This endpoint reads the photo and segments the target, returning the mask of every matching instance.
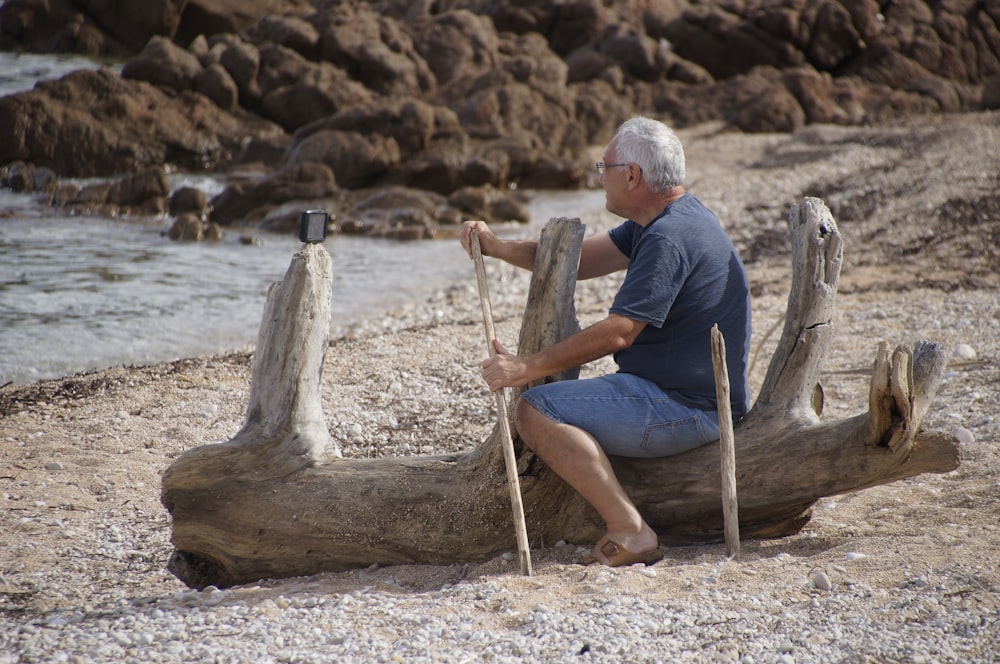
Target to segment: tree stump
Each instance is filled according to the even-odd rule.
[[[246,424],[230,442],[194,448],[177,459],[163,475],[161,500],[173,518],[171,571],[192,588],[225,587],[252,581],[379,565],[411,563],[440,564],[487,559],[516,547],[499,430],[464,454],[371,459],[343,459],[326,430],[319,398],[320,376],[327,340],[332,268],[323,245],[309,245],[295,255],[283,282],[270,290],[255,356]],[[785,325],[756,403],[736,428],[737,483],[741,537],[775,537],[797,533],[808,520],[815,500],[928,472],[948,472],[958,466],[958,443],[951,435],[920,428],[944,371],[947,356],[935,343],[922,342],[915,348],[880,349],[875,360],[867,414],[823,423],[813,407],[824,351],[832,333],[832,314],[842,258],[842,241],[831,214],[821,200],[808,198],[788,212],[793,252],[792,282]],[[611,458],[617,475],[646,519],[667,544],[722,541],[723,525],[718,445],[710,444],[673,457],[642,460]],[[542,231],[518,352],[530,352],[579,330],[573,300],[583,227],[578,220],[552,219]],[[564,540],[589,544],[604,531],[598,515],[572,490],[515,439],[527,529],[533,546]]]

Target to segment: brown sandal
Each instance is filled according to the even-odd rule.
[[[640,553],[633,553],[605,535],[598,541],[597,545],[600,552],[607,557],[609,567],[618,567],[641,563],[647,565],[651,565],[662,559],[665,555],[662,549],[658,546],[648,551]],[[601,562],[594,556],[588,556],[582,564],[589,565]]]

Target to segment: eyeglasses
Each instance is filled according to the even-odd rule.
[[[614,163],[596,162],[596,169],[599,174],[603,174],[608,168],[617,167],[621,167],[628,166],[628,163]]]

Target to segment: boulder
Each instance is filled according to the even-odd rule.
[[[331,169],[340,185],[346,188],[355,189],[369,185],[388,170],[399,165],[401,157],[400,149],[395,139],[377,134],[367,134],[350,131],[323,130],[309,135],[290,149],[285,164],[291,166],[315,162],[323,164]]]
[[[194,88],[196,79],[202,71],[202,66],[197,56],[163,37],[153,36],[138,56],[130,60],[122,67],[121,76],[126,79],[140,80],[177,91],[182,91]]]
[[[151,38],[159,36],[173,37],[180,23],[181,12],[188,0],[145,0],[141,2],[118,3],[107,0],[98,0],[85,3],[74,3],[85,8],[86,15],[106,31],[133,51],[137,51],[143,48]]]
[[[340,194],[334,172],[327,166],[316,161],[286,166],[270,176],[229,185],[224,191],[211,199],[211,219],[223,225],[252,225],[257,223],[270,211],[279,205],[293,201],[313,201],[323,199],[336,199]]]
[[[622,24],[614,24],[606,28],[597,43],[597,50],[607,56],[607,62],[618,64],[627,75],[642,81],[655,81],[661,79],[667,73],[669,49],[665,42],[656,40],[638,30]]]
[[[76,214],[91,214],[107,216],[134,215],[158,215],[166,212],[169,187],[165,171],[160,167],[153,167],[115,180],[93,183],[80,188],[74,192],[63,191],[59,201],[61,206],[71,210]]]
[[[172,38],[179,43],[188,44],[199,35],[212,35],[220,33],[239,34],[249,29],[263,17],[304,13],[309,11],[309,0],[185,0],[180,18],[180,22]]]
[[[293,132],[303,126],[347,108],[368,102],[373,96],[364,86],[350,79],[346,73],[330,63],[316,63],[309,66],[298,79],[288,85],[274,88],[265,94],[260,103],[259,112],[265,117],[278,123],[288,132]]]
[[[138,52],[153,36],[172,36],[179,23],[182,0],[156,0],[128,3],[101,2],[79,3],[72,0],[10,0],[0,4],[0,50],[25,50],[39,52],[70,52],[93,56],[107,56],[120,57]]]
[[[239,93],[240,104],[245,107],[254,108],[260,97],[260,91],[257,79],[260,63],[260,53],[255,45],[241,41],[235,41],[222,50],[219,57],[219,61],[235,82]]]
[[[40,192],[51,193],[55,192],[59,185],[58,176],[49,168],[39,167],[20,161],[16,161],[0,169],[0,187],[7,188],[19,193],[33,193]]]
[[[167,232],[167,236],[172,240],[184,242],[196,242],[205,240],[218,241],[223,239],[224,233],[219,224],[212,222],[206,222],[196,214],[190,213],[184,213],[177,217]]]
[[[198,171],[212,167],[235,154],[249,137],[272,135],[281,131],[276,125],[248,116],[236,116],[225,112],[201,95],[190,93],[168,95],[158,88],[145,82],[123,79],[109,69],[75,71],[58,80],[40,83],[32,90],[0,98],[0,164],[19,160],[50,168],[63,177],[94,177],[141,171],[151,166],[173,165],[179,168]]]
[[[848,79],[836,80],[828,73],[819,71],[806,67],[785,70],[782,75],[783,84],[802,108],[807,123],[839,124],[843,125],[860,123],[864,116],[864,109],[859,96],[858,82]]]
[[[344,70],[353,78],[379,94],[392,96],[424,94],[437,84],[432,70],[417,49],[409,31],[397,20],[379,13],[366,3],[342,3],[329,11],[316,13],[311,19],[319,33],[318,49],[320,60],[331,62]]]
[[[500,222],[515,221],[523,223],[530,221],[530,215],[521,197],[508,191],[499,190],[492,187],[464,187],[451,194],[447,199],[448,205],[461,212],[466,219],[481,219],[490,222]]]
[[[222,110],[233,111],[238,107],[239,97],[238,87],[228,72],[221,64],[215,63],[201,70],[194,79],[194,91],[205,96]]]
[[[276,89],[292,85],[297,82],[317,64],[291,48],[278,44],[268,42],[263,44],[258,48],[259,56],[259,70],[257,74],[257,83],[263,96]]]
[[[385,225],[377,229],[375,234],[382,237],[401,241],[427,239],[432,239],[437,236],[438,224],[435,218],[419,209],[411,208],[398,208],[392,210]]]
[[[125,176],[112,183],[108,193],[108,202],[120,208],[154,208],[158,213],[166,210],[166,205],[170,190],[165,171],[161,166],[146,169],[138,173]]]
[[[306,11],[309,6],[308,0],[150,0],[142,2],[113,2],[106,0],[83,2],[71,0],[9,0],[0,4],[0,49],[45,52],[71,52],[97,56],[120,56],[138,53],[154,36],[161,36],[180,44],[188,44],[201,35],[211,35],[223,32],[237,34],[247,29],[263,17]]]
[[[720,84],[720,94],[725,97],[723,112],[723,116],[731,126],[745,132],[791,132],[803,126],[806,121],[806,114],[799,102],[785,85],[780,71],[770,67],[758,67],[747,74],[734,77]]]
[[[375,191],[359,192],[356,202],[338,217],[337,229],[343,234],[374,236],[402,240],[428,239],[436,236],[441,216],[446,214],[447,202],[443,196],[424,190],[395,186],[388,186]]]
[[[620,124],[634,114],[633,106],[617,92],[611,84],[604,80],[591,80],[574,84],[570,86],[574,93],[574,110],[575,124],[582,132],[584,142],[593,145],[604,144],[611,139]]]
[[[296,132],[295,139],[301,140],[314,133],[324,130],[334,130],[359,133],[376,134],[393,139],[399,147],[402,158],[408,158],[430,147],[444,119],[444,124],[454,129],[458,129],[458,119],[451,110],[443,107],[435,107],[417,99],[398,99],[390,98],[370,101],[348,107],[332,115],[302,127]]]
[[[466,10],[456,10],[420,19],[413,26],[414,44],[434,75],[438,84],[444,86],[460,78],[470,78],[495,70],[499,61],[499,37],[489,18],[476,15]]]
[[[307,59],[313,60],[317,59],[320,35],[318,30],[307,20],[301,16],[293,15],[277,15],[269,14],[261,17],[259,21],[249,29],[248,36],[255,43],[260,44],[262,48],[266,44],[279,46],[291,49]]]
[[[624,25],[618,21],[620,17],[613,14],[607,4],[597,0],[571,0],[561,3],[554,3],[552,18],[546,35],[553,51],[564,56],[583,46],[600,42],[601,37],[610,25]]]
[[[178,217],[185,215],[193,215],[200,219],[206,219],[208,211],[208,202],[206,194],[202,191],[194,187],[185,186],[173,191],[169,198],[168,211],[171,216]]]
[[[261,137],[251,137],[245,143],[241,151],[223,166],[229,170],[239,169],[243,167],[252,167],[258,170],[268,171],[272,170],[284,160],[286,153],[292,142],[292,138],[286,134],[280,134]]]

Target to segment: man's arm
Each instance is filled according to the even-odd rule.
[[[595,360],[624,349],[630,346],[646,324],[612,313],[606,318],[533,355],[522,357],[509,354],[497,341],[497,354],[482,362],[482,374],[491,390],[522,385]]]
[[[484,221],[466,221],[460,236],[460,242],[471,258],[471,234],[474,230],[478,237],[483,255],[493,257],[529,271],[533,269],[538,245],[536,240],[504,240],[497,237]],[[582,243],[577,279],[582,280],[602,276],[625,269],[628,265],[628,257],[623,254],[611,240],[607,231],[585,238]]]
[[[538,242],[523,240],[504,240],[497,237],[484,221],[465,221],[459,240],[471,259],[472,256],[471,235],[474,230],[478,237],[482,254],[502,260],[510,264],[531,271],[534,265]]]
[[[629,262],[628,256],[622,253],[614,243],[608,232],[602,232],[584,239],[582,246],[577,278],[579,280],[589,279],[602,276],[626,269]]]

